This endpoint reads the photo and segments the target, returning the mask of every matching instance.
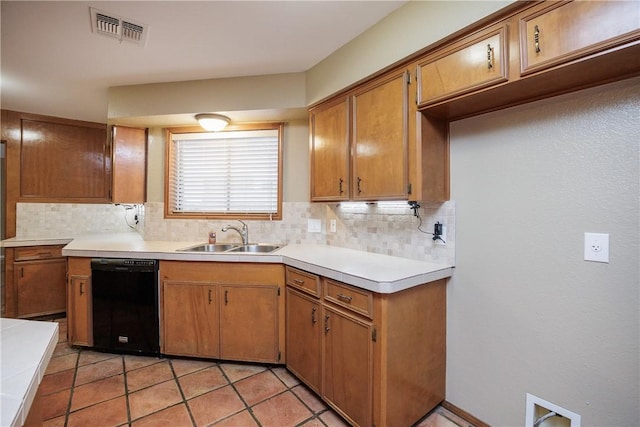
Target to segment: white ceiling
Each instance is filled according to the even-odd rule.
[[[407,0],[387,1],[110,1],[97,2],[77,1],[9,1],[1,0],[1,105],[5,109],[102,122],[106,122],[108,101],[107,88],[112,86],[258,75],[306,71],[339,48],[404,4]],[[90,7],[149,25],[147,45],[142,47],[91,33]]]

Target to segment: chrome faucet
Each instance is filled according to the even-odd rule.
[[[230,229],[234,230],[239,233],[242,239],[243,245],[248,245],[249,240],[248,233],[248,228],[245,222],[238,220],[242,224],[242,228],[240,230],[236,227],[229,225],[224,226],[221,231],[224,232],[228,231]]]

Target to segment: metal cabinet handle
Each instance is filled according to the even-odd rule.
[[[24,267],[21,267],[20,270],[20,277],[23,278],[24,278]]]
[[[300,279],[293,279],[293,281],[294,283],[299,285],[303,285],[305,281]]]
[[[210,305],[212,302],[212,291],[210,288],[208,291],[208,301]]]
[[[330,330],[329,324],[329,320],[330,316],[327,314],[328,315],[325,315],[324,325],[325,333],[328,333]]]
[[[540,34],[540,30],[538,25],[535,25],[534,30],[534,37],[535,51],[536,53],[540,53],[541,49],[540,48],[540,38],[539,40]]]
[[[343,188],[343,184],[344,182],[342,178],[340,178],[339,181],[339,194],[343,194],[344,192]]]
[[[228,305],[229,300],[228,299],[228,290],[225,290],[224,301],[225,299],[225,305]]]
[[[46,251],[48,252],[39,252],[36,254],[40,257],[50,257],[52,256],[52,252],[50,251]]]
[[[361,183],[362,179],[359,177],[357,177],[357,193],[360,194],[362,192],[361,187]]]
[[[316,324],[317,322],[316,315],[317,307],[313,307],[312,310],[312,317],[311,315],[312,324]]]
[[[346,302],[350,303],[352,301],[352,297],[347,295],[341,294],[336,294],[337,298]]]
[[[84,283],[82,280],[80,283],[79,290],[79,294],[81,295],[85,294],[84,293],[83,287]]]
[[[487,47],[487,67],[489,70],[493,68],[493,51],[490,44],[488,44]]]

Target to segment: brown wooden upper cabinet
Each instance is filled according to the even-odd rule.
[[[343,96],[334,101],[330,102],[310,111],[309,118],[310,142],[310,169],[311,201],[334,201],[349,200],[351,183],[349,161],[349,105],[347,96]]]
[[[640,1],[573,1],[571,2],[545,2],[528,11],[519,21],[521,62],[521,74],[524,75],[541,70],[636,40],[640,37]]]
[[[449,45],[437,53],[428,56],[423,62],[419,62],[417,67],[418,95],[418,106],[423,107],[457,96],[503,82],[508,80],[508,67],[506,43],[506,25],[502,24],[490,28]]]
[[[352,200],[398,200],[407,199],[409,190],[407,168],[408,156],[408,71],[402,70],[373,81],[355,92],[351,97],[352,105]]]
[[[106,126],[102,124],[63,119],[20,113],[11,116],[11,127],[18,131],[15,141],[19,151],[20,158],[19,169],[19,201],[26,202],[69,201],[67,202],[103,203],[109,201],[109,176],[110,170],[107,141]]]
[[[143,129],[118,126],[112,126],[112,195],[112,203],[141,204],[146,201],[147,143],[147,129]]]

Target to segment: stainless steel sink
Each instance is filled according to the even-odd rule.
[[[261,253],[269,253],[281,248],[281,245],[263,244],[251,244],[247,245],[239,246],[228,251],[229,252],[240,252]]]
[[[231,249],[239,247],[237,244],[200,244],[195,246],[182,249],[179,249],[179,251],[184,251],[205,252],[225,252]]]
[[[179,249],[179,251],[190,252],[222,252],[231,253],[229,252],[237,253],[241,252],[248,253],[269,253],[281,248],[281,245],[267,244],[250,244],[246,245],[232,244],[200,244],[187,248]]]

